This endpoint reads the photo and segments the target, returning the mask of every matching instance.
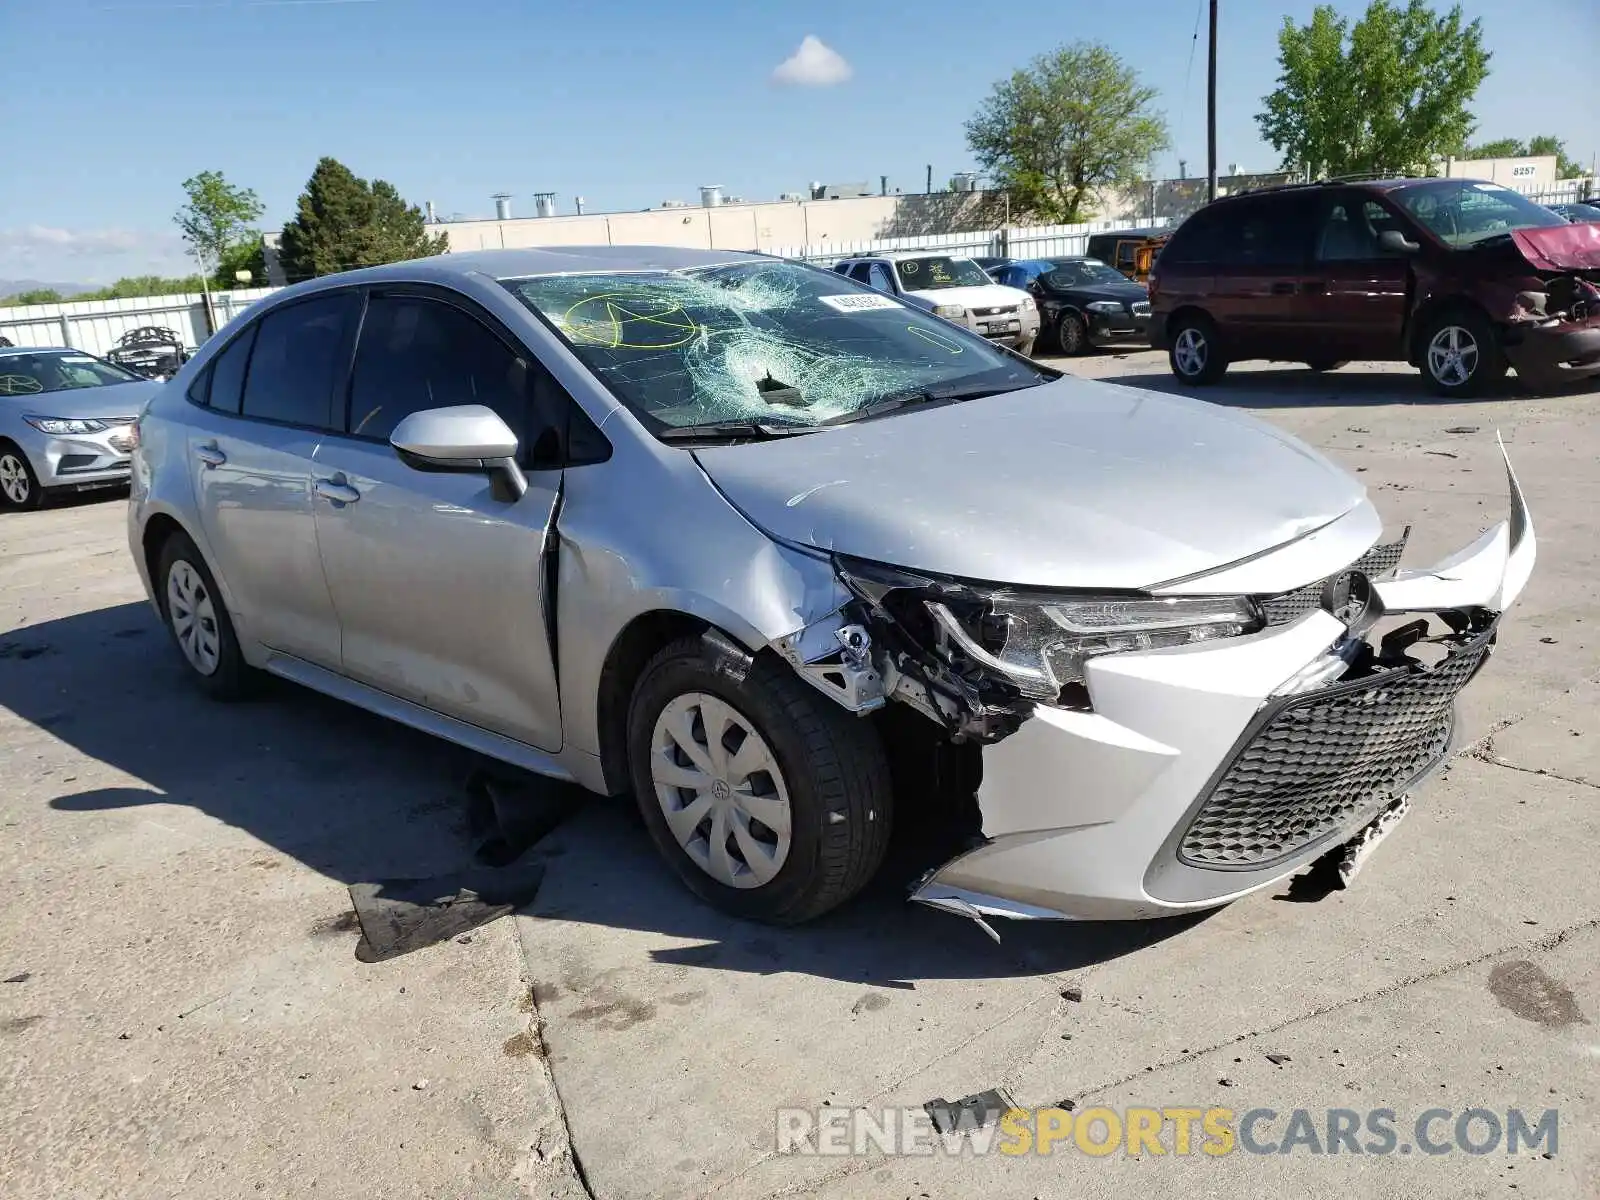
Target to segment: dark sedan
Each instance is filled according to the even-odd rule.
[[[1545,206],[1569,222],[1575,224],[1600,222],[1600,197],[1590,201],[1552,204]]]
[[[1071,356],[1087,348],[1120,344],[1148,344],[1150,307],[1146,288],[1097,259],[1079,256],[1015,261],[993,272],[997,282],[1027,290],[1033,295],[1041,313],[1040,342]]]

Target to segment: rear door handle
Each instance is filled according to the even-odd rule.
[[[334,479],[317,479],[314,484],[315,494],[334,502],[344,504],[353,504],[361,498],[361,493],[345,481],[341,474]]]
[[[227,461],[227,456],[213,443],[198,446],[195,450],[196,457],[208,468],[212,468],[222,465]]]

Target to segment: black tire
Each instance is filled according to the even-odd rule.
[[[1204,314],[1183,314],[1175,319],[1168,328],[1169,366],[1174,376],[1182,383],[1192,386],[1207,386],[1220,381],[1230,365],[1221,349],[1214,324]]]
[[[0,441],[0,477],[0,510],[13,511],[32,511],[43,507],[47,497],[25,453],[11,442]],[[13,498],[11,491],[21,489],[22,499]]]
[[[1311,371],[1318,373],[1325,373],[1337,370],[1349,364],[1347,360],[1320,359],[1308,361],[1307,365]]]
[[[1088,346],[1088,337],[1087,328],[1081,315],[1074,312],[1063,312],[1056,325],[1055,339],[1061,354],[1067,356],[1075,356],[1083,353]]]
[[[1424,381],[1435,394],[1448,398],[1473,398],[1481,395],[1506,375],[1508,364],[1494,326],[1480,311],[1467,307],[1446,309],[1431,319],[1420,334],[1418,358]],[[1447,356],[1452,337],[1458,357],[1453,365]],[[1473,349],[1467,352],[1468,341]]]
[[[246,698],[254,692],[258,677],[243,658],[231,620],[214,578],[198,549],[186,534],[174,531],[160,548],[153,584],[164,622],[191,677],[206,694],[217,700],[230,701]],[[211,618],[209,626],[216,640],[216,667],[208,672],[200,667],[185,648],[174,618],[169,592],[173,572],[185,566],[192,570],[210,601]]]
[[[712,905],[738,917],[787,926],[810,920],[848,900],[872,878],[884,858],[892,822],[892,788],[885,754],[873,724],[850,714],[797,677],[787,665],[766,656],[753,661],[742,682],[731,677],[700,637],[687,637],[670,644],[653,657],[640,676],[630,706],[627,728],[630,773],[640,813],[659,851],[690,890]],[[679,843],[668,824],[651,769],[656,723],[670,704],[696,692],[731,706],[770,747],[789,799],[790,846],[775,876],[760,886],[736,887],[715,879]]]

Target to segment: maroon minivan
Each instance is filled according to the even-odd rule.
[[[1261,359],[1302,362],[1321,372],[1355,359],[1409,362],[1441,396],[1475,396],[1512,368],[1535,387],[1600,372],[1600,225],[1574,225],[1502,185],[1457,178],[1294,185],[1240,194],[1213,202],[1186,219],[1161,251],[1149,279],[1152,345],[1168,350],[1172,371],[1184,384],[1214,384],[1234,360]]]

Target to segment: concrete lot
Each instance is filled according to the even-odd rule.
[[[356,962],[346,884],[449,870],[470,854],[460,796],[466,761],[449,747],[286,686],[247,706],[214,706],[190,689],[126,559],[120,498],[0,518],[0,1027],[0,1188],[13,1197],[440,1196],[1009,1197],[1366,1195],[1600,1197],[1600,902],[1593,863],[1600,840],[1600,390],[1442,405],[1423,395],[1414,372],[1359,365],[1322,378],[1297,369],[1238,370],[1207,398],[1256,410],[1359,470],[1394,528],[1414,525],[1408,564],[1424,564],[1463,544],[1506,511],[1493,431],[1504,433],[1541,538],[1539,567],[1462,709],[1471,745],[1430,785],[1351,890],[1302,904],[1282,888],[1198,920],[1160,924],[1002,926],[999,947],[964,920],[907,906],[893,872],[858,903],[804,930],[776,931],[725,919],[690,899],[657,863],[627,803],[591,803],[532,851],[549,863],[544,887],[527,913],[385,964]],[[1000,1087],[1020,1104],[1199,1106],[1396,1110],[1402,1137],[1425,1108],[1560,1111],[1557,1154],[1176,1157],[800,1158],[773,1154],[776,1106],[920,1104]],[[1169,388],[1163,358],[1146,353],[1076,359],[1068,369],[1135,387]]]

